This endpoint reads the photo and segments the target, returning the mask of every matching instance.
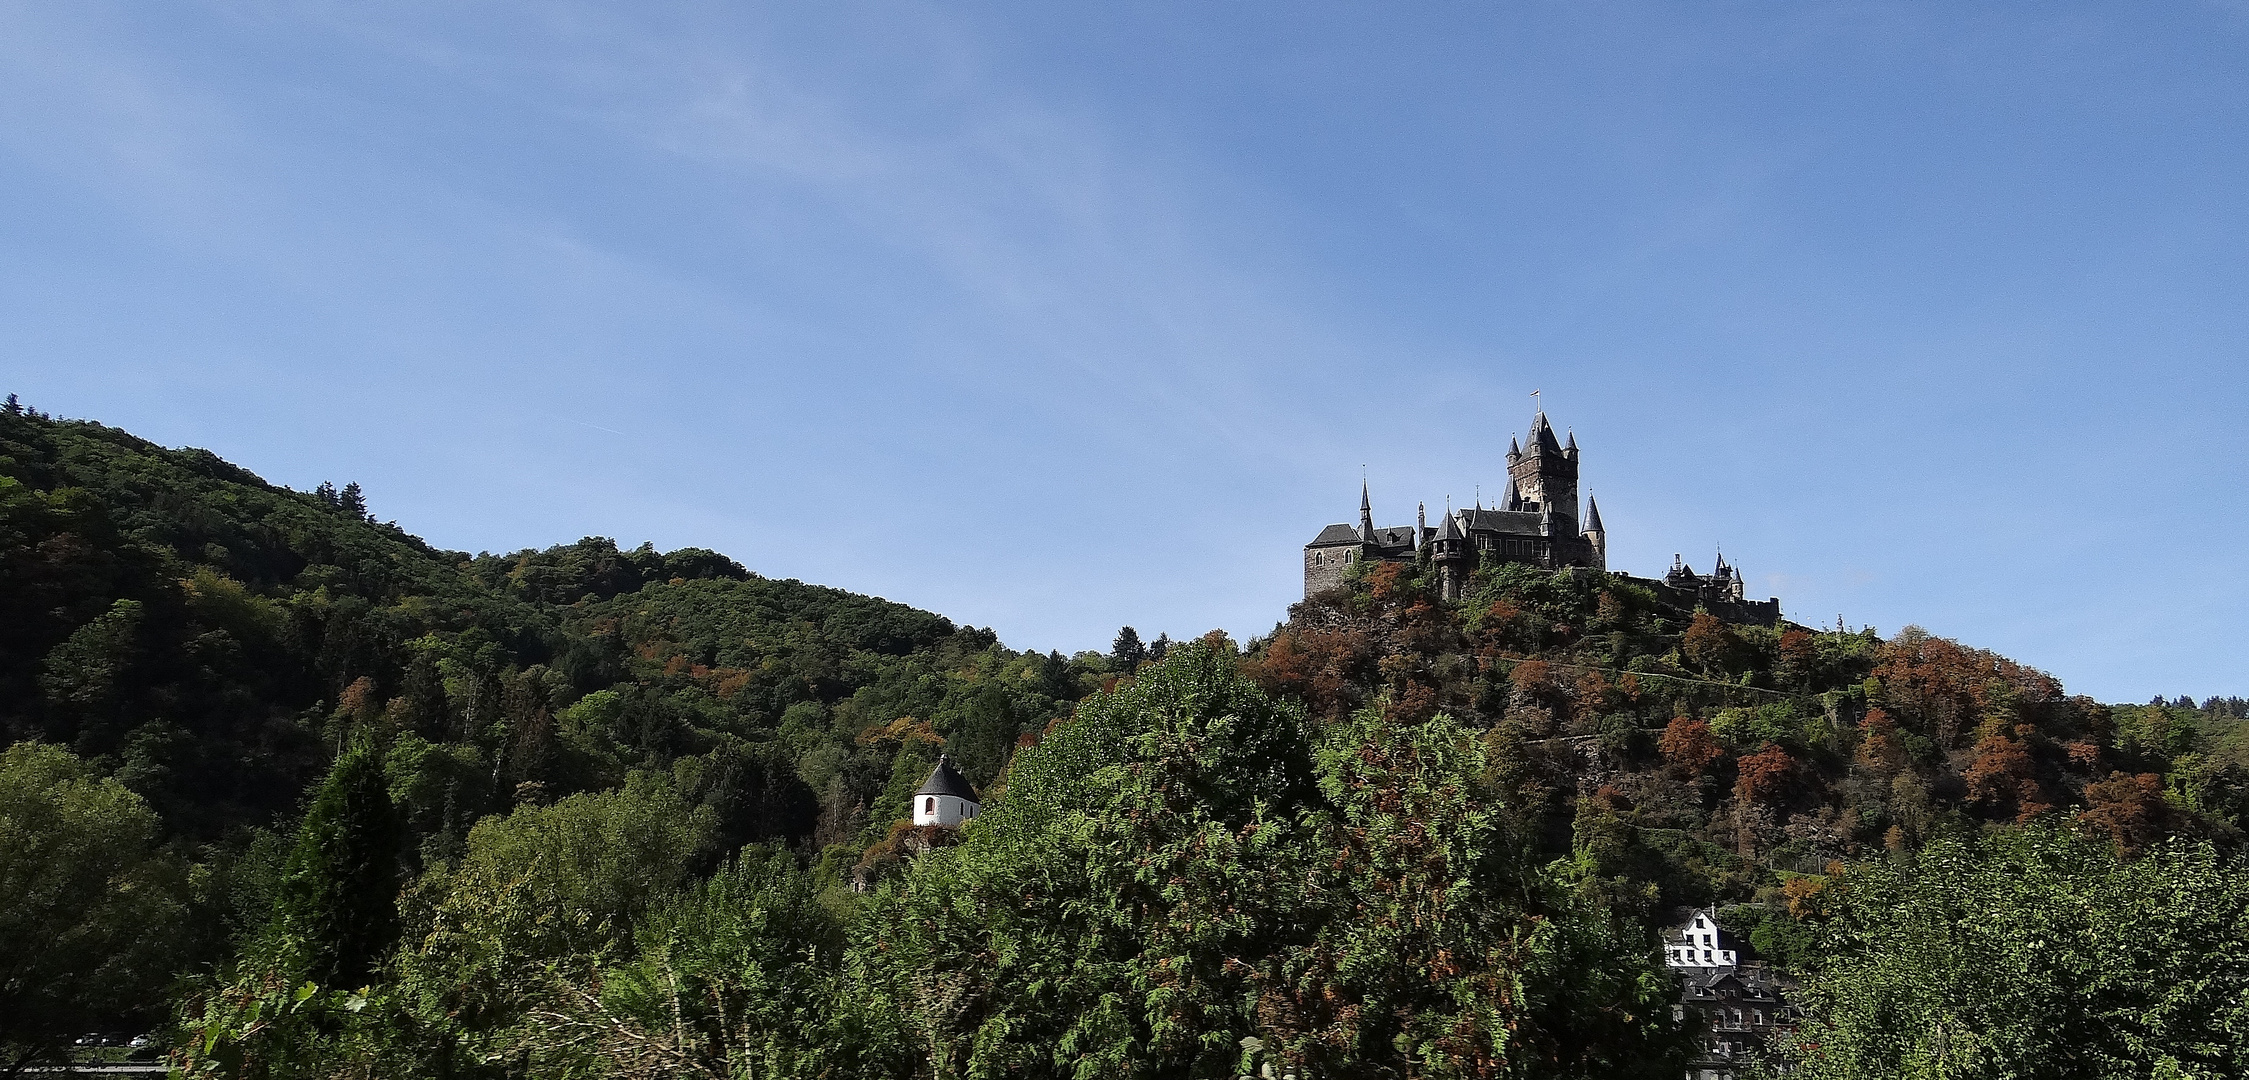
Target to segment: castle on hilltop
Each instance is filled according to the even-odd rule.
[[[1551,570],[1573,567],[1607,570],[1607,543],[1597,504],[1587,496],[1582,520],[1579,513],[1579,450],[1572,432],[1559,439],[1540,409],[1524,442],[1511,441],[1506,457],[1509,479],[1506,496],[1498,507],[1447,508],[1436,527],[1428,526],[1424,503],[1413,526],[1375,527],[1369,490],[1363,481],[1359,524],[1338,523],[1327,526],[1304,549],[1304,591],[1306,598],[1343,586],[1353,566],[1365,562],[1418,562],[1426,558],[1436,568],[1442,599],[1459,600],[1472,574],[1481,567],[1520,563]],[[1631,579],[1683,607],[1701,606],[1730,621],[1771,624],[1779,619],[1779,600],[1747,601],[1742,573],[1720,556],[1711,575],[1698,575],[1676,556],[1664,579]]]

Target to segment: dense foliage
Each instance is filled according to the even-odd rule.
[[[2166,842],[2139,859],[2122,859],[2112,844],[2041,827],[1987,838],[1940,840],[1907,859],[1872,863],[1841,876],[1821,897],[1823,969],[1806,991],[1814,1019],[1792,1041],[1790,1075],[1816,1080],[1986,1078],[2046,1075],[2119,1079],[2234,1076],[2249,1057],[2249,877],[2240,861],[2221,858],[2208,843]]]
[[[1815,1015],[1794,1052],[1808,1075],[2130,1075],[2125,1060],[2203,1076],[2240,1049],[2241,831],[2249,807],[2249,743],[2239,699],[2104,707],[2013,661],[1926,634],[1732,625],[1617,574],[1504,566],[1479,573],[1465,602],[1439,601],[1426,565],[1373,566],[1247,646],[1120,633],[1109,654],[1015,653],[985,632],[877,599],[756,575],[712,551],[624,549],[605,539],[503,555],[442,552],[370,516],[357,485],[293,493],[215,459],[10,406],[0,416],[0,972],[7,1049],[29,1063],[79,1029],[175,1021],[174,1065],[196,1076],[1227,1077],[1676,1077],[1692,1042],[1652,931],[1679,904],[1710,904],[1760,952],[1810,976]],[[898,820],[942,753],[981,790],[986,812],[957,831]],[[2152,926],[2161,943],[2125,957],[2097,951],[2103,922]],[[2041,1038],[2083,1020],[2114,1036],[2079,1047]],[[2044,1034],[2001,1031],[2008,1016],[2039,1018]]]
[[[1762,926],[1795,880],[1822,877],[1830,864],[1910,852],[1938,837],[2037,821],[2071,820],[2130,852],[2171,834],[2237,845],[2249,816],[2249,732],[2234,701],[2113,707],[2065,694],[2052,676],[1911,627],[1886,640],[1872,632],[1727,624],[1705,612],[1670,608],[1630,577],[1582,570],[1550,573],[1512,564],[1480,573],[1463,603],[1439,603],[1428,567],[1392,563],[1368,568],[1352,588],[1309,600],[1252,652],[1247,669],[1267,689],[1302,698],[1315,715],[1338,719],[1370,706],[1407,721],[1443,712],[1506,743],[1521,780],[1516,827],[1554,857],[1578,857],[1613,903],[1653,918],[1685,904],[1751,905],[1721,914],[1745,933],[1767,930],[1759,946],[1786,955],[1789,928]]]
[[[634,772],[658,774],[701,831],[686,865],[699,875],[746,842],[838,849],[847,864],[891,827],[890,814],[943,751],[976,783],[992,782],[1017,744],[1111,675],[1107,656],[1012,653],[985,632],[882,600],[752,574],[712,551],[625,550],[598,537],[543,551],[474,556],[438,550],[370,516],[357,485],[299,493],[269,485],[202,450],[167,450],[95,423],[58,421],[14,405],[0,410],[0,746],[33,740],[135,798],[154,849],[184,869],[168,898],[184,925],[138,991],[89,996],[58,984],[52,995],[55,1030],[19,1019],[0,1039],[21,1048],[87,1029],[151,1024],[171,974],[266,937],[279,909],[320,949],[304,898],[322,881],[321,852],[351,847],[345,832],[307,843],[298,826],[340,750],[359,743],[350,768],[387,788],[398,831],[396,868],[329,866],[362,877],[333,896],[360,895],[385,874],[415,884],[461,863],[479,821],[623,787]],[[311,833],[356,818],[315,808]],[[347,957],[329,973],[343,982],[364,963]]]

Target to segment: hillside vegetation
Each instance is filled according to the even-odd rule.
[[[1580,857],[1618,906],[1650,916],[1678,905],[1782,900],[1783,889],[1814,890],[1830,864],[1916,850],[1935,837],[2011,824],[2072,820],[2133,852],[2170,835],[2239,846],[2249,816],[2249,728],[2242,699],[2115,707],[2068,695],[2051,675],[1909,626],[1885,641],[1874,632],[1729,625],[1703,612],[1669,608],[1622,576],[1586,571],[1545,572],[1511,564],[1483,574],[1459,605],[1440,604],[1426,567],[1376,563],[1348,590],[1308,600],[1251,656],[1246,670],[1266,689],[1302,699],[1314,715],[1337,720],[1369,706],[1405,722],[1443,713],[1488,733],[1521,773],[1510,814],[1553,855]],[[1750,932],[1766,907],[1733,913]],[[1785,950],[1779,927],[1761,947]]]
[[[1676,904],[1711,904],[1762,953],[1812,978],[1796,1067],[1813,1076],[2219,1076],[2249,1048],[2249,898],[2240,860],[2249,766],[2240,700],[2111,706],[2071,697],[2047,674],[1929,634],[1728,625],[1602,572],[1492,569],[1460,604],[1439,602],[1424,567],[1384,565],[1298,607],[1265,638],[1143,644],[1128,628],[1109,655],[1013,652],[987,632],[885,601],[757,575],[713,551],[624,549],[605,539],[503,555],[444,552],[370,516],[357,486],[290,492],[197,450],[167,450],[98,424],[50,419],[11,405],[0,416],[0,1010],[17,1067],[89,1028],[165,1025],[173,1064],[188,1076],[1235,1077],[1676,1077],[1695,1039],[1652,935]],[[912,829],[898,819],[941,752],[983,791],[986,812],[962,830]],[[2018,1017],[2101,1032],[2069,1043],[2010,1033]],[[2125,920],[2160,945],[2119,952],[2108,935]]]

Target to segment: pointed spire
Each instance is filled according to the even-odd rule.
[[[1584,531],[1588,533],[1600,533],[1604,531],[1598,510],[1596,502],[1589,494],[1587,500],[1588,515],[1586,527]]]
[[[1521,456],[1521,451],[1520,446],[1515,436],[1511,433],[1510,447],[1508,453],[1508,457],[1511,462]]]
[[[1577,449],[1577,445],[1574,438],[1574,428],[1569,430],[1567,443],[1565,448],[1573,451]]]
[[[1371,511],[1371,504],[1367,482],[1363,477],[1362,482],[1362,498],[1360,532],[1362,542],[1372,543],[1375,539]]]
[[[1510,479],[1506,500],[1502,508],[1508,511],[1520,511],[1523,502],[1517,481]]]
[[[1552,434],[1551,425],[1541,410],[1534,418],[1531,431],[1527,437],[1527,453],[1534,455],[1549,453],[1560,454],[1561,447]]]
[[[1437,541],[1457,541],[1463,538],[1458,526],[1457,515],[1448,510],[1444,518],[1437,537]]]

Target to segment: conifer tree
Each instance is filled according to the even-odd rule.
[[[1146,658],[1146,650],[1135,628],[1129,625],[1122,627],[1113,644],[1111,656],[1120,672],[1129,673],[1136,669],[1142,660]]]
[[[276,929],[301,951],[309,978],[335,988],[367,984],[397,935],[403,828],[391,800],[380,754],[367,740],[359,740],[342,754],[321,786],[300,828],[297,845],[284,867],[276,913]]]

